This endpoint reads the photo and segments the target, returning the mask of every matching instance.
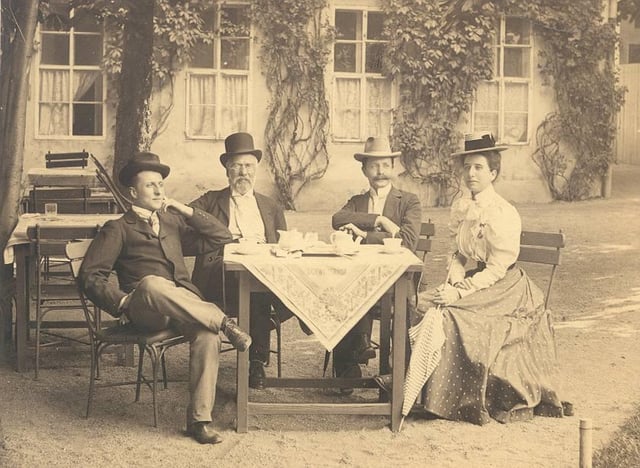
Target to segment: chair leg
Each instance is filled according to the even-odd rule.
[[[142,345],[139,345],[139,350],[138,371],[137,376],[136,391],[135,402],[139,402],[140,393],[140,389],[142,381],[143,362],[145,349]]]
[[[99,356],[98,351],[96,347],[92,346],[91,353],[91,365],[90,374],[89,391],[86,411],[85,418],[89,418],[92,405],[93,398],[95,390],[95,383],[97,367],[97,361],[99,360]]]
[[[157,397],[157,391],[158,369],[158,355],[157,348],[153,347],[146,348],[150,351],[152,366],[153,379],[152,384],[153,405],[154,421],[154,427],[158,427],[158,420]]]
[[[168,388],[168,379],[167,375],[166,362],[165,355],[163,351],[161,351],[161,358],[160,356],[162,370],[164,386],[164,390]]]
[[[36,309],[36,328],[35,341],[36,339],[35,348],[35,380],[39,380],[39,372],[40,350],[40,343],[41,321],[41,313],[40,306],[41,305],[37,304]]]
[[[278,378],[282,378],[282,355],[281,357],[282,349],[281,324],[281,321],[277,321],[276,327],[275,329],[276,333],[277,347],[276,351],[277,353],[277,374]]]

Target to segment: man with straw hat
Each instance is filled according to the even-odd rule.
[[[402,238],[402,245],[412,251],[416,249],[420,231],[422,214],[420,202],[415,194],[400,190],[393,185],[395,160],[401,153],[391,151],[389,141],[382,137],[369,137],[365,143],[364,151],[356,153],[353,157],[362,164],[362,172],[369,182],[369,189],[364,193],[352,197],[341,210],[332,216],[332,227],[362,238],[362,244],[382,244],[384,238],[397,237]],[[334,349],[334,367],[337,377],[361,377],[361,370],[358,364],[367,364],[369,359],[376,356],[370,342],[372,323],[371,313],[367,313]]]

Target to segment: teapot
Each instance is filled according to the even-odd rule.
[[[285,230],[278,230],[279,238],[278,244],[279,248],[285,250],[289,251],[301,249],[303,246],[304,242],[302,233],[296,230],[287,231]]]
[[[330,234],[330,243],[334,246],[337,251],[342,251],[351,252],[355,250],[362,240],[362,239],[359,235],[354,242],[352,235],[344,231],[335,231]]]

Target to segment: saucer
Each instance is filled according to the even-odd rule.
[[[405,249],[404,247],[394,248],[386,248],[382,247],[384,248],[379,252],[386,254],[390,254],[392,255],[404,253]]]
[[[232,253],[242,255],[254,255],[258,254],[262,252],[262,250],[258,244],[252,245],[244,245],[241,243],[236,249],[232,251]]]

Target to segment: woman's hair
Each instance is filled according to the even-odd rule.
[[[488,166],[490,170],[496,170],[496,179],[500,173],[501,167],[501,156],[500,152],[491,150],[487,150],[482,152],[468,155],[464,155],[464,157],[462,161],[463,165],[467,157],[476,155],[480,156],[484,156],[487,161]]]

